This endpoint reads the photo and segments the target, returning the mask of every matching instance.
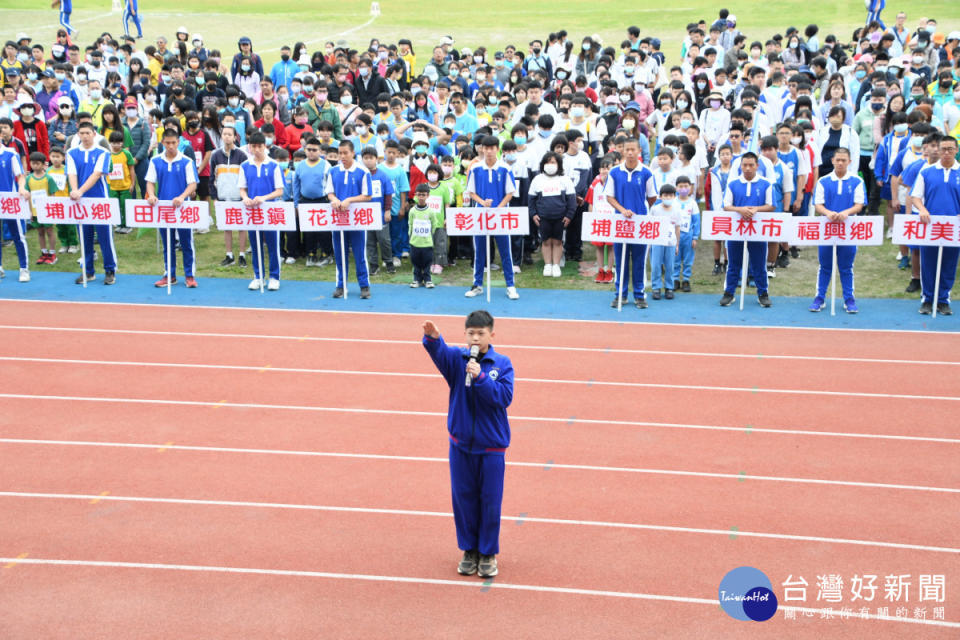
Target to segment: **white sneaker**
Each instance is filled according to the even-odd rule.
[[[551,277],[553,274],[553,265],[549,264],[545,264],[543,270],[543,276],[546,277]]]
[[[60,246],[58,253],[64,253],[67,251],[67,247],[65,246]]]
[[[5,272],[2,266],[0,266],[0,278],[4,278],[5,276]]]
[[[472,298],[477,296],[483,293],[483,288],[478,286],[479,287],[473,287],[465,293],[465,297]]]
[[[561,255],[559,265],[562,269],[563,266],[565,266],[565,256]]]
[[[769,269],[768,268],[767,273],[768,278],[774,278],[776,277],[776,273],[775,270],[771,269]]]
[[[395,267],[400,267],[402,263],[400,258],[396,257],[395,256],[392,260],[394,268]]]
[[[498,264],[494,263],[490,265],[490,268],[494,271],[498,271],[500,270],[500,266]]]
[[[29,282],[30,280],[30,275],[29,270],[24,268],[19,270],[19,276],[18,280],[22,283]]]
[[[520,267],[518,265],[514,264],[512,268],[514,274],[519,274],[521,271]]]
[[[77,245],[70,245],[67,250],[67,253],[76,254],[79,250]]]
[[[892,239],[893,235],[893,233],[892,228],[888,228],[886,232],[886,239]]]
[[[516,287],[507,287],[506,290],[507,297],[512,300],[515,300],[519,298],[519,293],[517,292]]]
[[[295,264],[296,260],[294,257],[287,257],[284,261],[285,264],[290,265]]]
[[[271,291],[277,291],[280,287],[280,282],[278,279],[270,278],[268,282],[267,289]]]
[[[261,286],[261,280],[256,278],[252,279],[248,286],[249,291],[250,290],[259,290]]]
[[[556,264],[552,265],[552,276],[555,277],[561,277],[562,273],[561,268],[559,264]]]

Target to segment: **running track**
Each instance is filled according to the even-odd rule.
[[[0,636],[7,638],[140,637],[473,637],[486,628],[503,637],[956,638],[960,633],[960,605],[952,592],[960,582],[960,440],[956,428],[960,340],[946,334],[612,324],[505,319],[497,322],[495,346],[512,357],[517,373],[501,538],[500,576],[494,581],[458,577],[446,462],[446,388],[419,342],[419,319],[400,315],[69,304],[4,302],[0,426]],[[773,581],[782,609],[766,624],[730,620],[716,605],[722,575],[741,564],[758,567]],[[822,618],[825,608],[887,607],[890,620]],[[838,573],[844,578],[843,603],[817,602],[817,576]],[[874,603],[851,602],[850,577],[861,573],[879,575]],[[945,602],[919,602],[919,575],[945,574]],[[883,576],[910,574],[907,600],[884,602]],[[781,585],[791,575],[808,581],[806,602],[785,602]],[[462,319],[443,316],[437,324],[452,343],[462,335]]]

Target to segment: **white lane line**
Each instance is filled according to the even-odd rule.
[[[753,331],[759,329],[766,331],[809,331],[821,333],[834,331],[838,332],[873,333],[939,335],[958,336],[958,331],[917,329],[886,329],[829,327],[726,324],[667,322],[651,322],[643,320],[632,323],[614,319],[610,320],[516,316],[503,315],[502,320],[510,321],[573,323],[581,326],[592,323],[616,325],[621,326],[625,324],[638,327],[651,326],[689,329],[702,327]],[[51,300],[16,298],[7,298],[0,296],[0,301],[25,303],[145,307],[150,308],[173,308],[181,310],[200,309],[224,311],[257,312],[272,312],[312,314],[332,314],[344,316],[362,316],[415,317],[421,319],[428,317],[454,318],[462,322],[463,314],[424,313],[420,312],[355,311],[331,309],[297,309],[274,307],[257,307],[163,303],[145,303],[96,301],[92,300]]]
[[[903,543],[762,532],[756,532],[725,529],[714,529],[631,523],[521,516],[511,516],[501,515],[502,520],[574,526],[592,527],[730,536],[735,536],[832,544],[839,544],[953,554],[960,554],[960,548],[941,547]],[[20,492],[0,492],[0,497],[35,499],[76,500],[88,500],[194,505],[315,511],[448,518],[453,518],[453,513],[417,510],[278,503],[124,496]]]
[[[200,406],[216,408],[262,409],[382,415],[395,416],[401,415],[408,416],[446,418],[446,412],[388,409],[379,409],[266,404],[260,403],[233,403],[222,401],[195,401],[162,399],[20,394],[0,393],[0,398],[35,400],[106,403],[151,404],[170,406]],[[950,444],[960,444],[960,439],[935,437],[865,433],[766,428],[751,426],[741,427],[601,419],[593,419],[574,417],[512,416],[511,422],[575,423],[618,426],[725,431],[742,433],[746,431],[761,433],[860,438],[901,441],[932,442]]]
[[[715,391],[732,393],[804,395],[928,401],[960,401],[960,396],[940,396],[842,391],[748,387],[732,387],[705,385],[629,382],[592,380],[575,380],[519,377],[514,381],[529,383],[575,385],[591,387],[596,386],[693,391]],[[365,371],[359,370],[271,367],[244,365],[117,361],[4,356],[0,356],[0,361],[57,364],[73,364],[128,367],[205,369],[289,373],[386,377],[393,379],[400,377],[407,378],[412,377],[434,379],[441,379],[440,373],[421,373],[402,371]]]
[[[486,588],[496,590],[526,591],[570,595],[647,600],[718,606],[718,600],[714,599],[643,593],[508,583],[498,581],[454,580],[400,576],[340,573],[300,570],[286,570],[240,567],[123,562],[68,559],[13,558],[0,558],[0,563],[13,562],[19,565],[38,565],[133,569],[277,576],[326,579],[474,588]],[[871,614],[866,619],[954,628],[960,628],[960,622]],[[823,609],[791,606],[778,606],[778,609],[817,614]],[[855,614],[851,619],[864,619]]]
[[[657,355],[668,356],[734,358],[756,360],[816,361],[910,365],[960,366],[960,361],[950,361],[841,357],[810,355],[790,355],[680,351],[648,349],[622,349],[616,348],[505,344],[497,344],[497,349],[563,351],[589,353],[606,353],[636,355]],[[258,334],[174,331],[137,330],[120,328],[112,329],[77,327],[52,327],[17,325],[0,325],[0,329],[9,330],[33,331],[73,332],[184,337],[191,337],[309,342],[359,343],[368,344],[402,345],[422,347],[421,341],[401,340]]]
[[[140,443],[126,443],[91,441],[0,438],[0,444],[9,444],[143,449],[155,451],[159,449],[204,452],[336,458],[414,462],[448,463],[448,459],[443,457],[409,456],[378,454],[248,448]],[[567,470],[713,478],[743,481],[749,480],[842,486],[949,493],[960,493],[960,489],[954,488],[807,478],[765,476],[708,472],[640,468],[540,462],[506,461],[507,466],[530,468],[542,468],[549,464],[550,468]]]

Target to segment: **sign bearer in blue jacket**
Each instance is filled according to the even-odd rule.
[[[466,348],[446,345],[433,321],[423,323],[423,344],[449,386],[448,435],[452,498],[458,545],[464,552],[457,571],[463,575],[477,574],[485,579],[496,575],[506,450],[510,443],[510,428],[506,410],[513,400],[514,372],[510,359],[494,350],[489,341],[494,337],[492,317],[487,311],[477,310],[468,315],[465,322]]]

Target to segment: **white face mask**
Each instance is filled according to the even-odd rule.
[[[275,140],[271,137],[265,137],[265,145],[268,147],[272,146]]]
[[[366,126],[362,125],[357,125],[355,128],[357,134],[362,136],[362,135],[366,134],[367,129]]]
[[[427,180],[430,182],[434,182],[438,180],[439,177],[435,172],[431,172],[427,174]]]
[[[452,166],[447,165],[441,167],[442,173],[443,171],[444,176],[448,176],[452,175],[453,170]]]
[[[666,208],[667,208],[671,207],[674,199],[671,195],[671,197],[665,197],[661,198],[661,204]]]
[[[232,97],[228,99],[228,103],[230,107],[236,108],[239,104],[239,98],[235,97]]]
[[[922,146],[923,140],[923,136],[912,136],[911,139],[911,144],[914,148],[918,149]]]
[[[94,100],[98,100],[100,99],[102,95],[102,91],[99,89],[91,89],[89,93],[90,93],[90,97]]]
[[[623,120],[621,124],[624,129],[629,131],[633,130],[636,125],[635,121],[631,119]]]
[[[137,109],[126,109],[126,114],[128,118],[134,118],[138,116],[138,112]]]
[[[791,144],[795,146],[799,146],[801,142],[801,137],[791,137]]]
[[[349,105],[353,103],[353,98],[351,94],[346,94],[341,96],[341,104],[345,105]]]
[[[546,164],[544,167],[544,173],[551,176],[557,173],[558,168],[556,164]]]

